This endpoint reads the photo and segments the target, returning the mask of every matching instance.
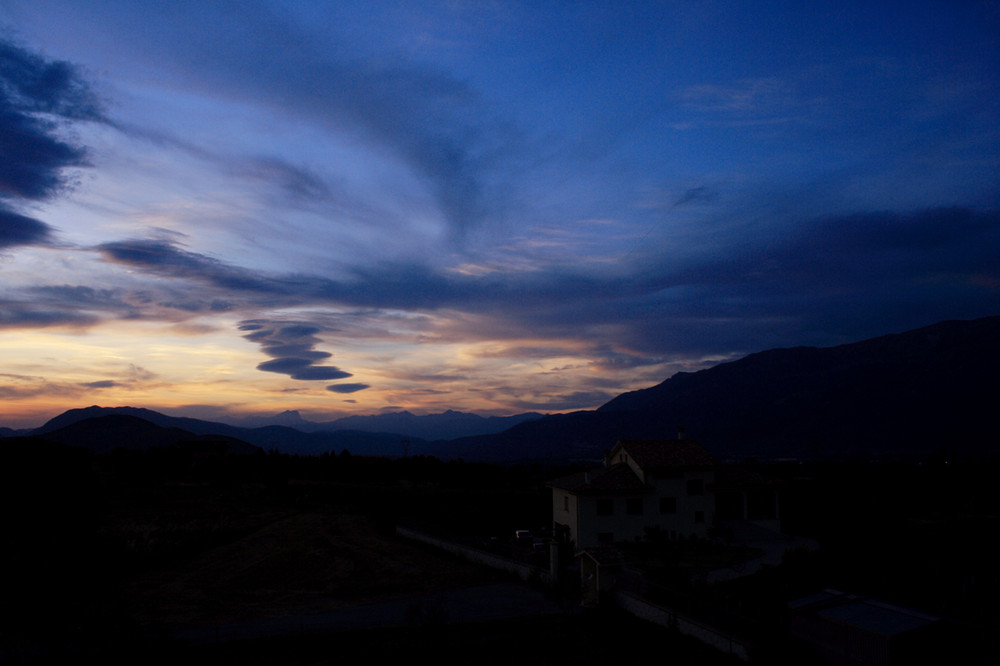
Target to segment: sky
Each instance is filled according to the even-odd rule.
[[[983,1],[832,2],[712,1],[641,2],[103,1],[0,0],[0,425],[30,427],[74,407],[131,405],[214,420],[295,410],[312,421],[406,409],[417,414],[454,410],[497,415],[594,409],[617,395],[767,348],[836,345],[937,322],[1000,315],[1000,3]]]

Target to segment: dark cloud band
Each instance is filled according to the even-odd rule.
[[[361,391],[370,388],[369,385],[362,383],[347,383],[343,384],[336,384],[327,386],[327,390],[339,394],[349,394]]]
[[[103,116],[99,103],[87,83],[74,66],[62,61],[49,61],[0,37],[0,128],[0,156],[0,197],[11,199],[43,200],[52,197],[66,186],[67,180],[63,169],[88,165],[86,149],[65,140],[59,133],[60,124],[75,121],[102,121]]]
[[[0,203],[0,249],[7,247],[23,245],[35,245],[47,243],[51,238],[51,228],[46,224],[36,219],[24,216],[9,210]]]

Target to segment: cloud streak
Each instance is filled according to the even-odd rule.
[[[357,269],[352,280],[336,281],[313,275],[266,275],[183,250],[166,241],[128,241],[101,246],[109,260],[178,280],[197,280],[223,291],[268,299],[279,297],[286,303],[377,308],[398,308],[430,312],[446,308],[470,312],[501,307],[512,334],[527,327],[555,333],[568,325],[602,327],[611,317],[623,331],[642,332],[630,340],[653,352],[643,322],[664,318],[697,316],[707,323],[731,318],[738,301],[744,317],[764,319],[778,317],[802,318],[805,327],[821,323],[808,321],[809,313],[826,300],[846,318],[848,307],[881,308],[908,293],[915,293],[933,281],[940,298],[997,303],[1000,307],[1000,295],[986,285],[1000,283],[1000,218],[997,213],[952,208],[898,213],[864,213],[794,221],[796,231],[773,240],[768,236],[738,240],[732,248],[715,248],[713,255],[690,254],[630,277],[547,271],[503,279],[458,274],[444,275],[422,266],[382,266],[379,270]],[[488,316],[476,336],[497,335],[500,330]],[[317,360],[301,348],[287,355],[289,359]],[[293,367],[274,363],[260,369],[292,373]],[[651,360],[637,357],[630,364],[647,364]],[[299,377],[314,373],[318,371],[302,367]]]

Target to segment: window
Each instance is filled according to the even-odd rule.
[[[606,544],[613,543],[614,539],[612,532],[601,532],[597,534],[597,538],[599,543]]]
[[[626,501],[626,513],[630,515],[643,515],[643,498],[628,498]]]
[[[704,511],[696,511],[694,516],[696,524],[697,523],[703,523],[705,522],[705,518]]]
[[[660,514],[672,514],[676,513],[676,497],[661,497],[659,502],[660,506]]]
[[[613,507],[613,499],[607,498],[601,498],[596,500],[596,511],[597,515],[602,515],[604,516],[613,515],[614,512]]]
[[[687,496],[704,494],[704,484],[702,479],[689,479],[686,483]]]

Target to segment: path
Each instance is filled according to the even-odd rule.
[[[194,644],[340,630],[405,626],[422,621],[466,622],[562,612],[562,607],[541,592],[521,583],[497,583],[488,585],[450,590],[404,599],[353,606],[317,613],[261,619],[221,625],[191,628],[175,631],[173,636],[181,641]]]

